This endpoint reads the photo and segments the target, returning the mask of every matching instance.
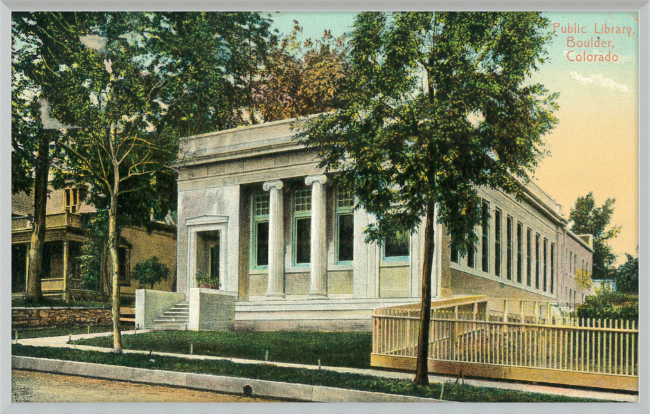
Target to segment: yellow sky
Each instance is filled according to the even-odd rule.
[[[607,198],[616,198],[615,210],[611,223],[622,227],[621,234],[610,243],[621,264],[625,259],[624,252],[637,256],[638,234],[638,67],[638,40],[625,36],[601,36],[612,41],[614,51],[626,57],[622,63],[601,63],[569,62],[565,55],[567,50],[566,39],[568,35],[560,33],[554,40],[550,51],[551,61],[532,79],[544,84],[551,91],[560,92],[558,117],[559,122],[552,134],[546,136],[546,149],[552,154],[541,162],[535,174],[536,183],[563,206],[564,214],[566,218],[577,197],[593,192],[597,205],[602,205]],[[564,23],[578,20],[589,27],[593,27],[593,22],[606,22],[634,27],[636,22],[633,16],[623,13],[604,13],[549,14],[550,20]],[[589,32],[584,38],[593,36]]]

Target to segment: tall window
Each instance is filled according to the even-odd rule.
[[[569,255],[569,274],[573,274],[572,265],[573,267],[573,252],[570,252]]]
[[[518,222],[517,225],[517,282],[522,284],[522,260],[523,256],[522,252],[523,238],[523,224]]]
[[[475,246],[472,244],[473,245],[468,248],[467,255],[467,266],[471,268],[475,268],[475,257],[476,253]]]
[[[354,222],[353,217],[354,197],[351,191],[338,186],[337,190],[336,211],[336,246],[337,262],[341,264],[351,264],[353,259],[354,249],[353,243],[354,237]]]
[[[489,203],[485,200],[483,200],[481,209],[482,219],[481,223],[482,227],[482,272],[489,272]]]
[[[65,188],[65,206],[64,208],[66,212],[71,213],[76,213],[78,210],[78,192],[77,188]]]
[[[573,270],[573,271],[574,276],[577,270],[577,255],[574,255]]]
[[[512,225],[513,220],[512,217],[508,216],[507,219],[506,231],[507,231],[507,246],[506,269],[506,275],[508,280],[512,280],[512,234],[513,230]]]
[[[551,242],[550,258],[551,262],[550,267],[550,293],[552,294],[554,293],[554,289],[555,267],[555,244]],[[560,292],[561,294],[561,289]]]
[[[495,252],[494,256],[495,262],[494,261],[495,269],[495,276],[501,276],[501,212],[499,209],[495,209]]]
[[[299,189],[294,192],[294,235],[293,240],[294,260],[294,264],[300,266],[307,266],[310,262],[311,222],[311,189]]]
[[[456,263],[460,262],[459,261],[459,254],[458,249],[455,243],[452,242],[450,245],[450,258],[451,262]]]
[[[581,268],[583,272],[585,269],[585,263],[583,259],[582,261],[582,266]]]
[[[118,247],[118,282],[121,284],[126,285],[130,284],[129,275],[129,260],[128,249],[125,247]]]
[[[409,245],[410,241],[409,233],[405,231],[397,230],[392,237],[387,238],[384,242],[384,258],[388,260],[404,260],[408,259],[410,249]]]
[[[536,233],[535,240],[535,260],[536,264],[535,269],[535,288],[538,289],[540,288],[540,235]]]
[[[251,241],[251,267],[258,269],[266,269],[268,265],[269,243],[269,224],[270,202],[269,193],[253,194],[252,203],[252,225],[251,230],[252,234]]]
[[[548,241],[545,237],[543,243],[543,273],[542,288],[545,293],[547,290],[547,257]]]
[[[527,259],[527,286],[531,286],[531,281],[532,281],[531,277],[532,255],[532,232],[530,228],[528,228],[527,231],[526,245]]]

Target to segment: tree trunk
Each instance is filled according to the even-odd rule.
[[[430,197],[427,207],[424,246],[424,253],[422,275],[422,283],[421,298],[422,300],[416,366],[416,374],[414,379],[414,383],[425,386],[429,385],[428,372],[428,357],[430,324],[431,316],[431,277],[435,244],[434,237],[434,222],[435,200]]]
[[[29,253],[29,263],[27,279],[26,300],[40,300],[42,296],[40,271],[41,273],[43,246],[45,237],[46,225],[47,190],[49,167],[49,155],[50,131],[43,131],[39,146],[34,175],[34,206],[33,229]]]
[[[120,298],[119,275],[118,239],[117,222],[117,196],[114,191],[111,195],[111,203],[109,211],[109,248],[111,259],[112,289],[112,311],[113,335],[114,353],[122,353],[122,346],[120,326]]]

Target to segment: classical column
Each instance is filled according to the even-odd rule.
[[[309,296],[313,298],[325,298],[327,295],[327,271],[326,238],[326,207],[325,190],[324,186],[328,178],[324,175],[306,177],[305,183],[312,186],[311,215],[310,271],[310,283]]]
[[[269,191],[270,207],[269,216],[268,257],[267,291],[266,295],[268,299],[284,299],[284,240],[283,236],[284,232],[283,217],[283,196],[282,191],[283,185],[282,181],[278,181],[266,182],[263,185],[264,191]]]
[[[62,299],[67,300],[69,295],[67,291],[68,274],[69,270],[68,262],[69,258],[69,241],[64,239],[63,244],[63,274]]]

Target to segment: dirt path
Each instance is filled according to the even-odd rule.
[[[278,400],[247,397],[181,388],[115,381],[28,371],[12,370],[12,402],[274,402]]]

